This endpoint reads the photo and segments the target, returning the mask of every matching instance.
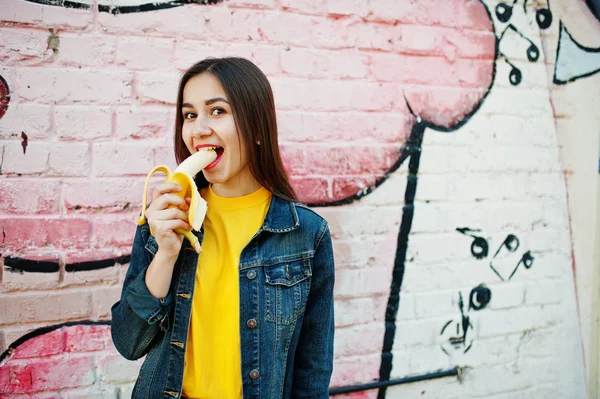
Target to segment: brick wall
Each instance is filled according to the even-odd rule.
[[[110,307],[119,295],[141,200],[144,176],[155,164],[175,165],[171,141],[177,80],[184,69],[205,56],[244,55],[259,65],[273,83],[285,165],[300,196],[328,220],[333,235],[337,269],[335,366],[332,388],[460,369],[460,375],[389,387],[386,397],[466,398],[585,397],[585,371],[581,341],[589,321],[579,323],[573,268],[589,271],[594,263],[573,252],[573,207],[565,183],[560,141],[571,128],[563,120],[576,120],[590,104],[562,101],[555,88],[574,85],[594,99],[600,84],[594,52],[581,49],[584,61],[562,65],[559,76],[570,76],[569,82],[555,83],[554,66],[561,40],[560,27],[573,13],[588,17],[584,2],[575,10],[552,6],[550,22],[545,1],[510,7],[495,1],[341,1],[241,0],[179,6],[160,0],[150,11],[123,1],[76,2],[74,8],[38,4],[37,0],[9,0],[0,10],[0,103],[9,107],[0,111],[0,348],[0,395],[18,398],[128,398],[140,364],[120,359],[109,340]],[[378,389],[347,395],[356,398],[376,398]],[[597,158],[597,144],[581,150]],[[586,47],[600,47],[592,33]],[[600,31],[595,21],[583,33]],[[390,285],[402,286],[390,299]],[[600,119],[585,119],[600,130]],[[579,166],[568,169],[578,177]]]

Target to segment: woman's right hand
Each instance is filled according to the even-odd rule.
[[[145,213],[149,225],[158,245],[160,252],[166,255],[176,257],[180,251],[183,240],[183,236],[173,231],[179,229],[190,230],[191,228],[188,222],[187,212],[189,208],[188,199],[187,200],[175,194],[183,188],[173,183],[162,183],[155,188],[152,195],[152,200]]]

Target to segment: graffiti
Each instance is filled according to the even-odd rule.
[[[518,1],[514,0],[512,4],[500,3],[495,7],[495,15],[500,23],[508,23],[497,38],[499,43],[503,40],[507,32],[511,32],[516,34],[523,40],[527,41],[530,44],[526,51],[527,59],[531,62],[536,62],[539,58],[540,52],[538,46],[524,34],[514,24],[509,23],[513,15],[513,9]],[[553,15],[548,1],[547,8],[540,8],[536,10],[535,18],[536,22],[540,29],[544,30],[550,27],[553,19]],[[499,58],[503,59],[511,68],[509,75],[509,82],[514,86],[520,85],[522,78],[522,71],[512,62],[506,54],[499,52]],[[523,0],[523,12],[526,16],[529,12],[527,6],[527,0]]]
[[[113,1],[99,0],[97,6],[98,12],[103,12],[110,13],[114,15],[121,14],[155,11],[183,6],[189,4],[194,4],[205,5],[216,4],[224,0],[183,0],[159,1],[148,3],[144,3],[136,5],[126,5],[116,6]],[[90,10],[94,5],[83,1],[59,0],[24,0],[30,2],[44,5],[57,6],[68,8]]]
[[[89,384],[90,375],[89,371],[98,360],[88,356],[79,356],[68,358],[73,353],[104,350],[111,348],[110,337],[110,321],[80,321],[64,323],[37,329],[23,336],[11,344],[0,356],[0,395],[28,395],[40,392],[54,391]],[[35,357],[37,361],[29,361]]]
[[[511,4],[499,3],[494,10],[496,18],[505,25],[498,35],[494,30],[490,12],[482,2],[470,2],[470,7],[482,7],[489,17],[489,30],[495,33],[495,40],[486,45],[486,53],[481,58],[488,63],[481,74],[480,79],[469,88],[469,93],[457,101],[455,110],[440,112],[431,105],[437,93],[417,93],[408,88],[403,88],[404,99],[411,118],[410,134],[402,149],[395,151],[393,164],[374,176],[372,182],[365,187],[358,183],[354,184],[352,194],[338,196],[329,201],[312,202],[309,206],[339,206],[357,201],[373,192],[404,164],[408,163],[408,174],[405,189],[401,223],[398,233],[390,290],[385,313],[385,326],[379,374],[379,382],[389,381],[393,363],[392,351],[396,333],[396,323],[404,274],[409,237],[413,222],[422,144],[426,128],[443,133],[453,132],[465,125],[481,106],[494,82],[496,70],[496,59],[506,62],[511,68],[508,78],[513,87],[519,85],[523,79],[522,72],[509,57],[499,50],[499,43],[508,35],[517,36],[529,44],[524,54],[530,62],[538,62],[541,48],[511,22],[517,0]],[[458,305],[460,316],[445,323],[440,333],[443,338],[442,349],[448,356],[456,352],[467,353],[473,346],[474,331],[472,322],[473,313],[485,309],[492,300],[492,290],[480,284],[471,290],[466,304],[464,293],[458,292]],[[48,261],[36,261],[14,257],[4,258],[5,269],[10,272],[55,273],[63,268],[67,272],[87,271],[111,267],[117,264],[129,263],[129,255],[123,257],[68,264]],[[498,247],[489,261],[490,268],[502,281],[511,280],[518,270],[531,268],[535,259],[528,250],[514,261],[521,244],[517,236],[509,233]],[[25,0],[32,2],[59,7],[92,9],[98,3],[98,11],[117,14],[151,11],[191,4],[213,4],[219,1],[167,1],[135,5],[120,6],[108,5],[106,1],[101,0],[91,5],[73,1],[53,0]],[[482,231],[466,228],[456,228],[461,234],[471,237],[471,253],[477,260],[486,260],[490,255],[490,242],[478,234]],[[552,25],[553,15],[548,4],[547,8],[536,9],[535,19],[540,29],[546,29]],[[22,132],[22,143],[24,153],[27,146],[27,135]],[[380,388],[379,397],[385,397],[385,388]],[[527,14],[527,1],[523,1],[523,11]],[[6,85],[6,107],[8,104],[8,86]],[[17,348],[16,341],[10,348]],[[6,352],[0,360],[7,357]]]
[[[8,109],[8,105],[10,100],[10,92],[9,87],[5,79],[0,75],[0,119],[2,118]]]
[[[583,46],[573,39],[561,21],[555,67],[554,72],[554,84],[565,84],[586,77],[590,76],[600,71],[600,48],[591,48]]]
[[[26,152],[26,150],[28,143],[28,137],[26,133],[25,132],[21,132],[21,139],[22,139],[21,143],[23,150],[23,154],[27,153]]]
[[[490,269],[503,281],[510,280],[515,274],[522,264],[527,270],[532,267],[535,258],[529,250],[525,252],[515,261],[512,255],[520,248],[520,242],[518,237],[513,234],[508,234],[501,244],[500,244],[489,263]],[[467,227],[455,228],[459,233],[473,238],[471,245],[471,254],[477,259],[483,259],[488,256],[489,246],[488,242],[485,238],[471,233],[482,231],[478,229],[471,229]]]
[[[59,262],[30,260],[17,257],[5,257],[4,262],[5,270],[11,272],[23,274],[24,272],[41,273],[54,273],[59,272],[60,268]],[[130,255],[126,255],[124,256],[107,259],[72,263],[68,263],[64,265],[66,272],[76,272],[96,270],[115,266],[117,264],[123,265],[129,263],[130,259]]]
[[[462,294],[459,291],[459,298],[458,305],[460,313],[460,320],[452,319],[445,323],[440,333],[442,340],[441,349],[445,354],[450,356],[452,352],[460,351],[465,354],[470,350],[473,344],[473,334],[469,335],[469,329],[473,330],[469,313],[471,311],[479,311],[485,309],[492,299],[492,292],[486,285],[481,284],[471,290],[467,312],[465,312]],[[529,270],[533,264],[534,258],[530,251],[525,251],[515,263],[514,255],[521,246],[520,241],[516,235],[508,234],[496,250],[489,263],[490,268],[501,281],[511,280],[521,265]],[[489,243],[487,239],[474,233],[480,233],[481,229],[473,229],[466,227],[460,227],[455,230],[473,239],[470,248],[472,256],[479,260],[485,259],[489,253]]]
[[[473,344],[473,334],[469,334],[469,329],[473,330],[469,313],[471,311],[479,311],[486,308],[490,302],[492,295],[491,290],[484,285],[479,285],[471,290],[469,297],[469,303],[467,311],[465,312],[462,293],[458,292],[458,306],[460,313],[460,320],[452,319],[445,323],[441,330],[440,335],[444,341],[441,345],[441,349],[446,355],[451,356],[452,351],[459,351],[466,354],[471,348]]]

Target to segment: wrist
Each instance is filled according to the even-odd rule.
[[[159,247],[156,253],[154,258],[156,259],[158,258],[160,263],[169,263],[174,265],[178,257],[179,253],[179,251],[173,251],[162,249]]]

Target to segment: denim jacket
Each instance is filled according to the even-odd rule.
[[[333,308],[334,264],[331,237],[326,221],[305,206],[284,200],[274,195],[263,225],[241,252],[239,266],[241,373],[244,399],[307,398],[328,398],[328,390],[333,364],[334,313]],[[134,360],[146,355],[132,394],[133,398],[166,399],[181,398],[186,344],[191,312],[198,256],[186,239],[175,265],[168,295],[161,299],[152,296],[145,285],[145,273],[158,249],[156,241],[150,233],[148,223],[137,228],[132,250],[130,265],[125,278],[120,300],[112,306],[112,339],[118,351],[127,359]],[[204,232],[202,228],[197,237],[202,241]]]

